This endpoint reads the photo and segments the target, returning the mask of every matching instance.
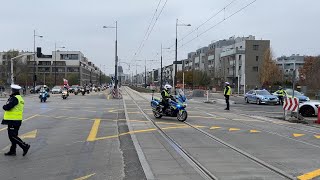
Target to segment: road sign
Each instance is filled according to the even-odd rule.
[[[283,109],[287,111],[297,112],[298,110],[299,105],[299,101],[298,98],[286,98],[283,105]]]
[[[173,64],[182,64],[182,61],[173,61]]]

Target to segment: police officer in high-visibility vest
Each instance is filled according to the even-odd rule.
[[[225,109],[226,110],[230,110],[229,98],[231,94],[231,88],[229,82],[225,82],[225,85],[224,94],[227,106]]]
[[[8,135],[11,142],[11,146],[9,152],[5,153],[6,156],[15,156],[16,154],[16,149],[17,143],[23,150],[23,155],[24,157],[27,153],[30,147],[30,145],[22,141],[18,136],[19,129],[22,123],[24,107],[24,101],[19,92],[21,88],[20,86],[16,85],[11,85],[12,93],[6,104],[3,107],[4,111],[4,116],[1,124],[8,125]]]
[[[162,100],[161,104],[162,102],[163,108],[162,110],[164,113],[169,106],[169,99],[172,99],[172,95],[170,94],[171,92],[172,86],[168,84],[167,83],[164,87],[164,88],[161,93]]]
[[[280,85],[279,90],[276,91],[277,94],[279,99],[279,102],[282,106],[283,104],[285,95],[286,97],[287,95],[287,94],[285,90],[284,90]]]

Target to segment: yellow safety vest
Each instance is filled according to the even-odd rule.
[[[230,97],[231,93],[231,87],[230,86],[226,86],[229,88],[227,92],[226,91],[226,87],[224,90],[224,95],[229,95]]]
[[[19,95],[14,96],[18,99],[18,104],[11,109],[7,111],[4,112],[4,118],[2,119],[7,120],[17,120],[22,121],[23,117],[24,103],[24,102],[23,98]]]
[[[165,97],[169,98],[171,96],[169,94],[165,89],[164,93],[165,91]]]

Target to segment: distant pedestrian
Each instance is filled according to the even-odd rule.
[[[24,157],[27,153],[30,147],[31,146],[27,144],[21,140],[18,136],[19,129],[22,123],[24,107],[24,101],[22,97],[19,92],[21,88],[20,86],[16,85],[11,85],[12,93],[6,104],[3,107],[4,111],[4,116],[1,124],[8,125],[8,135],[11,142],[11,146],[9,152],[8,152],[3,155],[10,156],[15,156],[16,154],[16,149],[17,143],[23,150],[23,155]]]
[[[225,82],[225,86],[224,93],[225,98],[227,107],[226,106],[225,110],[230,110],[229,98],[231,94],[231,90],[230,83],[229,82]]]

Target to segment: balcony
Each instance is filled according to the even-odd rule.
[[[222,57],[229,56],[237,54],[245,54],[245,49],[232,49],[228,50],[224,52],[223,52],[219,55]]]

